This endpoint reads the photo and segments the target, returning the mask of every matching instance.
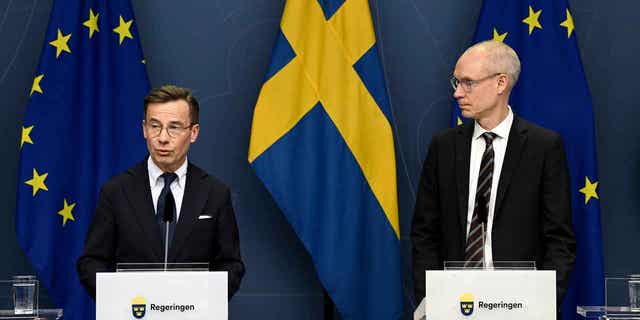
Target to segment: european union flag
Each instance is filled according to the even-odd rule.
[[[370,13],[368,0],[287,0],[270,65],[254,111],[249,152],[249,161],[291,224],[313,259],[320,279],[344,319],[397,319],[402,316],[403,304],[394,143],[391,124],[391,116]]]
[[[122,171],[145,155],[146,151],[141,131],[142,107],[143,98],[149,88],[135,20],[129,0],[75,0],[54,1],[39,65],[29,92],[29,103],[24,119],[20,144],[20,165],[17,195],[16,230],[19,242],[32,263],[55,306],[64,308],[64,319],[83,320],[95,318],[94,303],[81,286],[76,273],[75,262],[81,252],[86,233],[92,218],[100,185],[113,175]]]
[[[593,112],[591,98],[582,66],[577,43],[574,23],[567,0],[514,1],[510,0],[484,0],[474,40],[476,42],[491,39],[509,44],[519,55],[523,70],[511,96],[510,105],[516,114],[560,133],[565,143],[570,170],[571,180],[573,219],[577,240],[577,256],[570,286],[563,304],[563,319],[576,319],[576,305],[604,305],[603,259],[599,203],[597,189],[598,183]],[[455,107],[454,121],[461,113]]]

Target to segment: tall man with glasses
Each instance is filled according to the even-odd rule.
[[[440,132],[432,138],[419,183],[411,233],[416,300],[420,301],[425,296],[425,270],[442,269],[444,261],[462,261],[468,267],[491,267],[498,261],[534,261],[538,269],[556,270],[558,310],[561,304],[575,260],[576,243],[572,223],[568,165],[562,140],[558,134],[527,121],[514,114],[509,105],[509,96],[518,79],[521,62],[513,49],[500,41],[485,41],[468,48],[458,60],[451,81],[452,87],[463,116],[474,120]]]
[[[164,86],[153,90],[144,98],[144,117],[142,129],[149,153],[148,158],[108,181],[103,185],[83,252],[77,263],[79,278],[91,296],[95,298],[96,282],[96,272],[114,272],[118,263],[162,263],[165,259],[165,247],[168,263],[190,262],[208,262],[210,271],[228,271],[228,295],[230,299],[237,290],[245,270],[240,253],[239,236],[228,187],[187,160],[189,146],[196,141],[199,133],[199,104],[189,89],[172,86]],[[174,218],[168,225],[163,219],[165,211]]]

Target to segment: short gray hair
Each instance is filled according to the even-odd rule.
[[[485,52],[487,56],[485,63],[485,67],[489,73],[504,73],[508,75],[511,81],[509,89],[513,88],[517,82],[521,71],[521,66],[519,58],[516,52],[508,45],[500,41],[491,40],[487,40],[478,43],[466,50],[479,49]]]

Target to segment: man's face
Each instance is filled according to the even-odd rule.
[[[498,76],[490,73],[484,66],[484,61],[487,55],[481,50],[473,49],[464,53],[459,59],[455,67],[454,73],[454,77],[461,82],[455,90],[453,96],[458,101],[462,114],[465,118],[469,118],[477,120],[486,118],[496,112],[498,104],[499,88],[497,84]],[[464,82],[470,83],[471,87],[463,84]]]
[[[190,144],[196,141],[199,131],[199,125],[196,124],[190,127],[189,107],[186,101],[182,100],[178,100],[164,103],[150,103],[147,108],[146,117],[143,123],[143,132],[151,158],[157,166],[165,172],[175,172],[185,160]],[[161,132],[157,132],[161,127]]]

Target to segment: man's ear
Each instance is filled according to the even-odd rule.
[[[508,89],[510,85],[510,80],[511,80],[508,75],[504,74],[500,74],[499,76],[498,74],[498,85],[497,90],[498,88],[498,94],[501,95],[505,93]]]
[[[142,121],[142,126],[143,136],[146,140],[147,138],[147,134],[145,128],[145,120]]]
[[[199,124],[194,124],[191,128],[191,133],[190,142],[193,143],[196,141],[199,134]]]

